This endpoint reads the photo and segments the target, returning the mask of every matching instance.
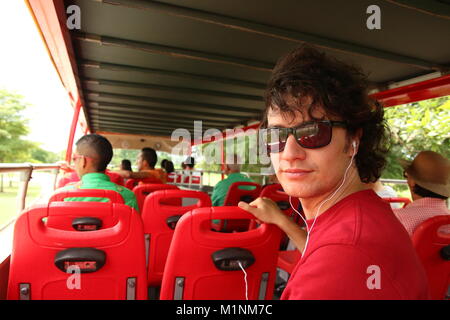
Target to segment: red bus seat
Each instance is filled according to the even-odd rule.
[[[303,221],[294,210],[295,207],[297,211],[299,210],[300,202],[298,198],[294,197],[289,198],[289,196],[284,191],[281,184],[273,184],[262,188],[260,195],[261,199],[263,197],[268,198],[276,202],[281,211],[286,215],[290,217],[297,223],[301,226],[305,225]],[[288,235],[283,235],[280,245],[280,250],[285,250],[288,245],[289,241]],[[252,229],[256,227],[256,220],[251,220],[249,229]]]
[[[145,250],[143,238],[143,226],[139,216],[132,208],[123,204],[88,202],[54,202],[47,205],[40,205],[26,211],[17,219],[15,227],[8,290],[8,299],[19,300],[67,300],[84,300],[147,299],[145,258]],[[43,223],[43,218],[59,215],[75,216],[110,215],[113,211],[118,217],[118,223],[112,227],[100,230],[87,232],[72,231],[50,228]]]
[[[197,185],[201,184],[201,176],[193,175],[189,176],[185,176],[184,179],[183,183],[186,184]]]
[[[76,188],[76,189],[60,191],[55,193],[50,197],[49,202],[62,201],[67,198],[86,197],[101,198],[105,198],[110,200],[110,202],[124,204],[124,201],[121,195],[117,192],[113,190],[97,189],[84,189]]]
[[[140,179],[128,179],[125,184],[125,187],[131,190],[133,190],[141,181],[142,183],[143,184],[161,184],[163,183],[160,179],[152,177],[148,177],[150,178]]]
[[[442,300],[446,297],[448,289],[450,285],[450,234],[440,233],[439,228],[450,223],[450,215],[440,215],[428,219],[420,224],[413,233],[412,240],[414,246],[427,274],[431,298],[438,300]]]
[[[51,216],[47,217],[45,223],[47,227],[73,231],[73,230],[84,231],[98,230],[104,228],[112,227],[113,225],[117,224],[118,220],[117,214],[112,211],[103,211],[96,213],[90,217],[82,216],[82,218],[78,212],[71,216],[64,211],[58,211]],[[67,198],[86,197],[108,199],[113,203],[125,204],[121,195],[117,192],[112,190],[96,189],[80,189],[76,189],[63,191],[53,194],[48,203],[59,201],[63,201]],[[83,208],[82,201],[79,207]]]
[[[249,203],[256,199],[259,195],[261,191],[261,187],[259,184],[252,182],[236,182],[231,184],[224,201],[224,206],[236,206],[241,201]],[[218,224],[213,225],[215,230],[224,232],[245,231],[249,229],[250,225],[250,220],[230,220],[225,221],[221,220]],[[242,187],[246,187],[248,186],[254,187],[250,190],[242,189]]]
[[[124,179],[121,175],[116,172],[111,171],[109,170],[105,170],[105,174],[110,178],[110,181],[118,185],[123,186],[124,186]]]
[[[197,209],[185,214],[180,220],[175,231],[164,272],[160,298],[164,300],[198,299],[213,300],[221,299],[226,300],[245,300],[248,291],[248,299],[271,299],[273,294],[279,241],[281,233],[280,229],[273,225],[263,224],[257,229],[239,233],[224,233],[211,230],[211,219],[252,219],[252,215],[237,207],[211,207]],[[247,287],[239,262],[246,272]]]
[[[207,194],[199,191],[185,190],[162,190],[151,193],[145,200],[143,210],[141,215],[144,224],[144,228],[148,266],[148,282],[149,286],[160,286],[169,248],[171,243],[175,227],[179,218],[184,214],[192,209],[211,206],[211,200]],[[196,204],[188,206],[174,205],[170,205],[170,201],[174,199],[180,200],[182,198],[189,198],[198,199]]]
[[[393,197],[389,198],[380,198],[384,201],[388,203],[403,203],[403,207],[404,207],[410,203],[411,203],[411,200],[409,198],[399,197]]]
[[[292,273],[294,269],[301,257],[301,255],[300,251],[296,249],[297,250],[289,250],[279,251],[278,259],[277,263],[277,267],[285,271],[290,274]]]
[[[177,173],[175,172],[170,172],[172,173],[168,173],[167,179],[167,183],[176,183],[177,181]]]
[[[134,187],[133,191],[136,197],[138,205],[140,212],[142,212],[145,199],[148,195],[155,191],[167,189],[178,189],[178,187],[174,185],[166,184],[142,184],[144,185],[139,185],[135,187]],[[176,202],[172,202],[174,206],[175,205],[181,205],[181,203],[178,198]]]

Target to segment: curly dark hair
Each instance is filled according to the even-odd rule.
[[[270,110],[280,111],[282,115],[294,117],[299,111],[304,117],[306,111],[311,119],[320,120],[313,116],[314,110],[321,107],[327,117],[338,117],[347,124],[347,148],[350,144],[350,139],[356,135],[361,134],[358,152],[355,159],[361,181],[366,183],[378,181],[386,162],[385,156],[388,150],[388,143],[389,131],[384,119],[384,111],[382,105],[368,96],[368,83],[367,78],[360,69],[327,56],[311,46],[304,45],[297,48],[280,59],[274,68],[265,93],[265,100],[266,106],[263,117],[262,127],[267,127],[267,115]]]

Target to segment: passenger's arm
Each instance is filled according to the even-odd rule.
[[[302,253],[304,248],[307,236],[307,232],[304,230],[297,224],[288,217],[280,210],[275,202],[267,198],[258,198],[249,204],[241,201],[238,206],[254,215],[261,222],[277,225],[280,229],[284,231],[289,238],[293,241],[298,250]]]
[[[118,171],[114,171],[116,172],[124,178],[127,179],[141,179],[148,178],[152,176],[154,176],[149,172],[135,172],[124,170],[120,170]]]

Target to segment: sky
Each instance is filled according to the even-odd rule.
[[[30,133],[26,140],[41,143],[41,147],[49,151],[58,152],[66,149],[73,112],[69,98],[48,55],[45,46],[29,11],[23,0],[0,0],[0,87],[22,95],[24,99],[30,106],[24,114],[29,120]]]

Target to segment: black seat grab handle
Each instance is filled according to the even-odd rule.
[[[182,216],[183,215],[173,215],[175,216],[171,216],[165,220],[168,226],[170,229],[174,230],[178,221]]]
[[[227,248],[214,252],[211,256],[213,261],[217,269],[224,271],[232,271],[241,270],[241,265],[243,269],[245,269],[251,266],[255,261],[253,254],[249,250],[241,248]]]
[[[449,261],[450,259],[450,245],[449,245],[442,247],[440,251],[440,255],[443,260]]]
[[[61,251],[56,254],[54,261],[55,266],[63,272],[67,273],[71,267],[75,267],[80,273],[90,273],[95,272],[101,269],[104,265],[106,261],[106,255],[104,251],[93,248],[69,248]]]
[[[92,231],[99,230],[102,226],[102,222],[103,221],[98,218],[92,217],[84,217],[80,218],[76,218],[72,220],[72,226],[75,230],[80,231]]]

